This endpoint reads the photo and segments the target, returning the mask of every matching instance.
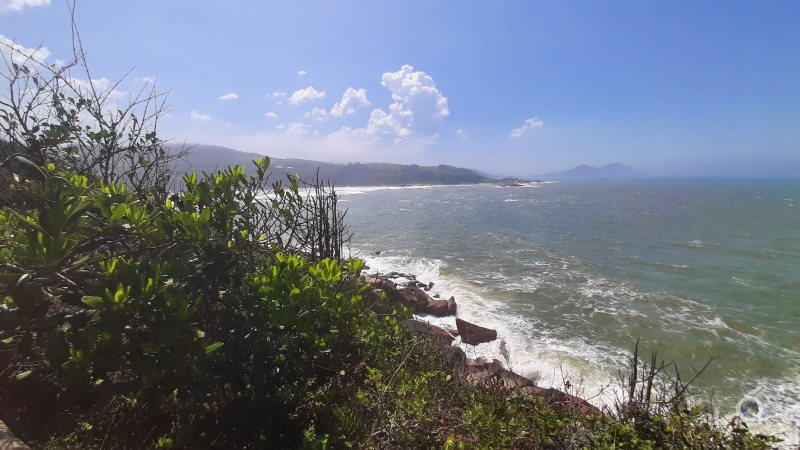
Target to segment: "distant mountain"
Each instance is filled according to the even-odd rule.
[[[539,176],[539,178],[547,180],[585,180],[608,179],[633,178],[643,177],[643,175],[634,169],[618,163],[612,163],[601,167],[597,167],[586,165],[580,165],[572,169],[564,171],[547,173]]]
[[[434,184],[475,184],[495,181],[490,178],[476,173],[472,170],[445,165],[433,166],[406,165],[386,163],[360,163],[338,164],[299,159],[283,158],[271,158],[270,170],[274,176],[279,176],[299,174],[303,179],[312,179],[319,169],[320,179],[335,182],[337,186],[360,186]],[[208,172],[234,165],[241,165],[248,169],[252,168],[252,160],[265,156],[253,153],[248,153],[225,147],[209,145],[196,145],[191,147],[190,155],[178,167],[179,172],[195,171],[200,172],[204,170]]]

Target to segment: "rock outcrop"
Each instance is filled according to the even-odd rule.
[[[492,329],[487,328],[476,325],[458,318],[456,318],[456,326],[460,335],[462,342],[472,345],[477,345],[481,343],[489,342],[497,339],[497,331]]]
[[[454,340],[454,336],[445,330],[439,327],[420,320],[410,319],[401,322],[401,325],[418,332],[436,337],[440,337],[445,340],[449,344]]]
[[[426,291],[416,286],[397,288],[396,284],[390,280],[386,279],[372,277],[368,277],[363,280],[373,288],[368,297],[376,296],[379,291],[383,291],[392,300],[402,304],[411,309],[416,313],[421,313],[430,314],[439,317],[455,315],[457,308],[455,300],[452,296],[447,300],[443,300],[430,297]]]
[[[580,414],[602,414],[599,410],[581,398],[553,388],[541,388],[532,380],[505,369],[500,361],[496,359],[489,361],[482,358],[474,359],[467,358],[463,350],[451,344],[455,336],[460,335],[462,343],[473,345],[497,340],[497,331],[456,318],[456,330],[447,330],[420,320],[412,319],[401,321],[402,325],[417,332],[435,337],[441,345],[441,357],[452,365],[455,376],[467,382],[475,385],[509,390],[509,395],[528,395],[544,398],[549,404],[570,410]],[[381,278],[369,277],[363,280],[372,287],[366,297],[377,299],[380,292],[384,292],[391,301],[401,303],[419,313],[425,313],[441,317],[455,314],[457,309],[454,297],[444,300],[430,297],[414,278],[411,286],[400,288],[391,280]]]

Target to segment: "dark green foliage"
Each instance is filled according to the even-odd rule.
[[[139,408],[191,418],[181,432],[171,437],[178,444],[196,436],[193,424],[225,430],[223,410],[248,416],[236,425],[268,418],[251,430],[263,439],[290,439],[293,409],[302,403],[306,390],[328,375],[351,365],[359,350],[359,341],[368,338],[370,315],[365,314],[356,282],[362,262],[324,259],[314,264],[299,256],[281,254],[280,237],[271,233],[277,217],[284,218],[301,199],[296,184],[273,183],[269,206],[263,201],[267,160],[256,162],[258,176],[246,177],[240,166],[198,180],[195,174],[186,176],[186,187],[161,204],[125,191],[125,187],[91,182],[85,177],[62,172],[49,164],[36,179],[23,180],[11,187],[38,206],[15,205],[0,212],[3,302],[0,312],[3,365],[7,374],[1,390],[11,396],[17,382],[44,386],[59,394],[49,400],[63,407],[50,413],[73,412],[74,405],[96,406],[124,395],[128,414]],[[26,415],[12,403],[2,402],[8,416]]]

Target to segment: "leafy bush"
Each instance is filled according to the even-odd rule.
[[[301,256],[281,254],[280,236],[270,235],[273,217],[286,216],[290,205],[303,201],[296,184],[274,183],[267,203],[263,190],[268,160],[256,161],[258,175],[246,178],[240,166],[198,179],[194,173],[185,177],[185,188],[161,203],[126,192],[125,185],[107,185],[49,166],[42,169],[20,159],[37,176],[12,186],[38,207],[6,207],[0,213],[3,297],[0,313],[3,365],[11,375],[3,380],[3,393],[13,398],[19,384],[47,385],[67,410],[76,405],[95,405],[111,396],[125,396],[131,409],[139,406],[158,411],[177,411],[199,423],[218,420],[220,409],[235,407],[247,415],[263,410],[273,422],[254,425],[261,436],[282,436],[291,431],[293,408],[302,403],[304,392],[318,381],[349,367],[357,356],[360,344],[370,337],[372,316],[365,313],[356,280],[364,264],[357,260],[341,261],[324,259],[313,264]],[[5,415],[38,418],[44,408],[33,415],[17,410]],[[4,402],[4,408],[22,407],[26,402]],[[169,437],[177,443],[194,435]]]

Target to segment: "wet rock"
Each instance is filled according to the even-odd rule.
[[[481,343],[489,342],[497,339],[497,331],[492,329],[482,327],[463,320],[456,317],[456,326],[463,342],[472,345],[477,345]]]
[[[416,312],[422,312],[422,310],[427,304],[429,298],[425,292],[416,287],[405,287],[397,290],[398,295],[397,299],[407,307],[412,309]]]
[[[455,301],[453,297],[447,300],[438,300],[429,297],[424,305],[419,307],[419,312],[421,312],[441,317],[455,314],[457,309]]]

